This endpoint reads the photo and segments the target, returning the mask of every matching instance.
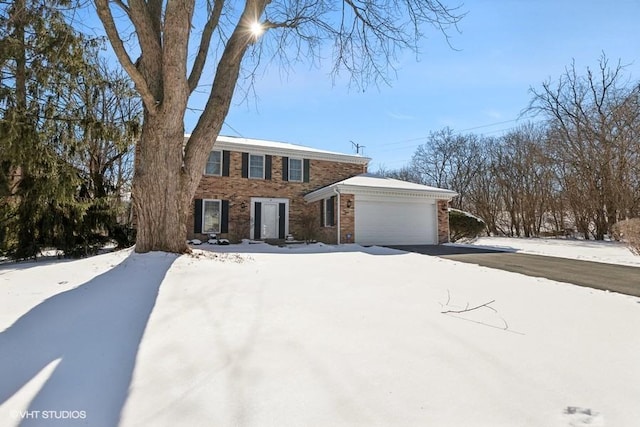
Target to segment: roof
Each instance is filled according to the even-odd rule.
[[[449,190],[380,176],[375,174],[365,173],[335,183],[319,189],[307,194],[304,199],[308,202],[317,201],[335,194],[336,192],[350,194],[366,194],[407,196],[433,198],[444,200],[449,200],[458,195],[456,192]]]
[[[314,148],[301,145],[282,142],[228,136],[227,136],[219,135],[214,145],[214,149],[223,149],[260,154],[265,154],[292,157],[301,157],[310,159],[334,161],[367,165],[371,159],[363,156],[352,154],[347,154]],[[191,135],[186,134],[185,140]]]

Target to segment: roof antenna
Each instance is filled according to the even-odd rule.
[[[356,154],[360,155],[360,154],[364,155],[362,154],[364,153],[360,153],[360,149],[362,149],[366,147],[363,145],[358,144],[350,140],[350,141],[352,145],[354,149],[355,147],[356,153]]]

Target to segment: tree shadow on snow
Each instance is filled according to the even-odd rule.
[[[161,284],[168,270],[177,257],[171,254],[153,253],[144,255],[132,254],[120,264],[76,288],[53,296],[33,308],[0,334],[0,405],[6,402],[47,366],[58,361],[52,373],[30,403],[28,410],[33,416],[21,420],[20,426],[64,426],[83,425],[113,427],[118,425],[122,409],[126,401],[139,346]],[[85,417],[68,418],[62,411],[84,411]],[[45,419],[42,411],[59,411]]]

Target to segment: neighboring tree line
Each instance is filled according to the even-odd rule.
[[[67,16],[77,7],[66,0],[15,0],[0,3],[0,254],[18,259],[34,257],[45,247],[54,247],[63,251],[65,256],[81,256],[94,252],[111,239],[121,247],[132,243],[128,197],[132,172],[134,142],[138,135],[141,121],[141,108],[128,77],[108,66],[99,56],[101,41],[87,38],[73,29]]]
[[[640,217],[640,85],[624,76],[624,67],[619,63],[612,68],[603,55],[596,70],[588,69],[584,75],[578,73],[573,63],[556,82],[546,81],[540,89],[531,89],[533,96],[527,112],[536,113],[545,120],[534,124],[524,125],[499,137],[488,137],[471,134],[460,135],[448,128],[431,133],[424,144],[418,147],[409,164],[398,170],[380,170],[382,174],[401,179],[451,189],[460,194],[452,202],[452,207],[469,212],[483,219],[489,234],[530,237],[537,236],[581,234],[585,239],[601,240],[614,231],[614,225],[622,220]]]

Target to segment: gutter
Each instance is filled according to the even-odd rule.
[[[336,202],[337,208],[337,245],[341,244],[341,226],[340,228],[341,223],[340,219],[341,217],[341,213],[340,215],[341,207],[340,209],[341,203],[340,192],[337,186],[335,187],[334,188],[334,192],[337,196],[337,204]]]

